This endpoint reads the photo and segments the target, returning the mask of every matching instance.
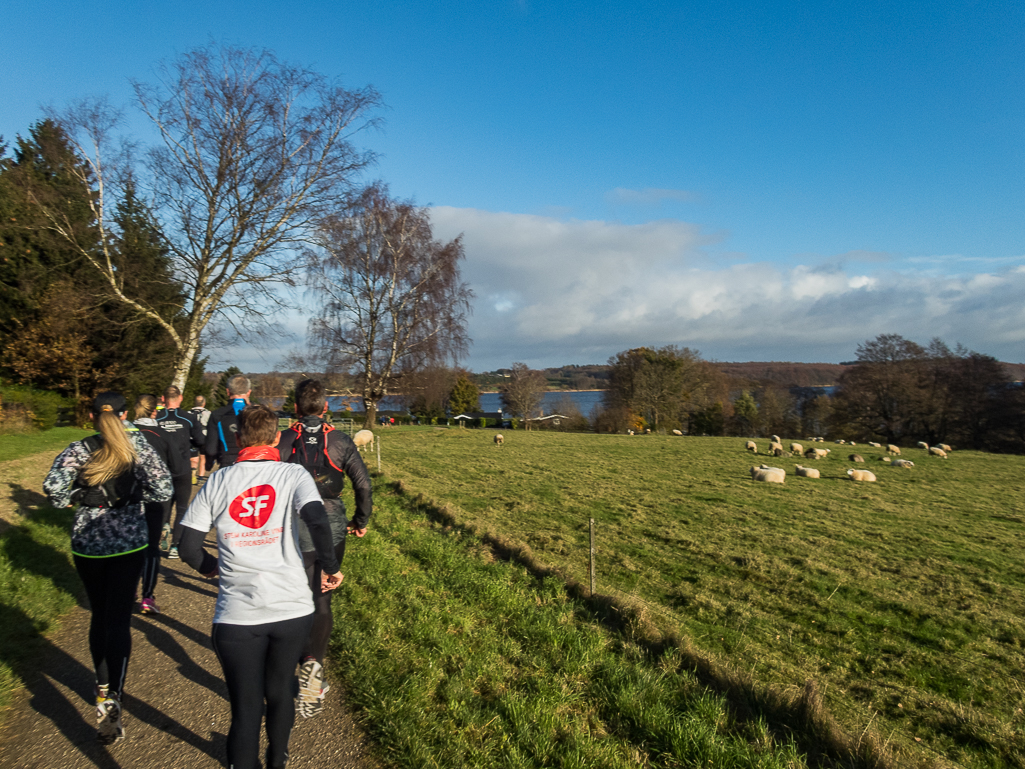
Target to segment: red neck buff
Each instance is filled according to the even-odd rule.
[[[260,460],[280,461],[280,456],[276,447],[263,445],[265,446],[261,446],[245,447],[240,450],[238,455],[237,462]]]

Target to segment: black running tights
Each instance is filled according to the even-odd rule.
[[[145,503],[144,508],[148,532],[148,544],[145,553],[142,574],[142,598],[154,598],[154,593],[158,578],[161,555],[159,545],[163,526],[168,522],[172,503],[168,502],[157,502]]]
[[[299,618],[258,625],[214,624],[212,634],[213,647],[221,664],[228,689],[232,718],[227,741],[228,766],[234,769],[259,769],[260,724],[266,702],[266,729],[268,737],[268,767],[285,766],[289,738],[294,722],[294,690],[295,671],[312,623],[312,614]]]
[[[303,553],[304,565],[310,584],[314,602],[313,624],[308,640],[303,649],[302,658],[313,657],[323,666],[333,627],[333,615],[330,602],[335,591],[322,592],[320,588],[322,570],[314,552]],[[335,545],[335,554],[340,565],[343,561],[346,542],[344,538]]]
[[[143,564],[144,552],[140,550],[129,554],[98,558],[90,558],[74,555],[74,563],[88,596],[91,612],[89,643],[98,685],[109,685],[111,692],[120,696],[123,690],[131,648],[130,624],[135,594]]]
[[[177,546],[181,538],[182,530],[181,522],[184,517],[190,502],[193,489],[191,471],[181,475],[172,476],[173,498],[175,509],[173,532],[173,545]]]

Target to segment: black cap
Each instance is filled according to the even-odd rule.
[[[128,407],[126,399],[119,393],[111,391],[107,391],[97,395],[92,402],[91,411],[95,416],[104,411],[111,411],[118,415],[126,412]]]

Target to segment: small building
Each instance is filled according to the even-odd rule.
[[[500,409],[498,412],[476,412],[454,416],[453,419],[459,423],[460,427],[465,427],[469,421],[470,426],[480,426],[480,419],[485,419],[488,427],[506,427],[503,413]]]

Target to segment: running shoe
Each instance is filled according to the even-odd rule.
[[[169,559],[173,559],[177,560],[180,559],[177,546],[172,545],[169,550],[167,556]]]
[[[101,744],[108,745],[118,742],[124,738],[124,729],[122,723],[122,708],[117,696],[108,692],[106,687],[97,687],[96,708],[96,715],[98,727],[98,739]]]
[[[161,614],[161,611],[155,602],[155,598],[144,598],[142,601],[140,610],[142,614]]]
[[[297,700],[297,711],[305,718],[313,718],[322,711],[324,704],[324,698],[330,687],[323,684],[323,666],[315,659],[311,658],[306,660],[300,665],[299,676],[299,694]]]
[[[171,545],[171,529],[169,524],[164,524],[161,533],[159,544],[159,550],[162,552],[167,553]]]

